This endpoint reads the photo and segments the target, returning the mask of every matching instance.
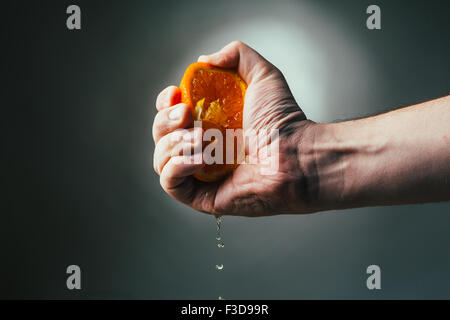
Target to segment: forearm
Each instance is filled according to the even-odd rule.
[[[332,124],[316,125],[313,129],[312,149],[309,153],[314,162],[310,184],[310,193],[316,201],[317,210],[346,208],[363,206],[400,204],[450,200],[450,96],[397,110],[377,116],[363,119]]]

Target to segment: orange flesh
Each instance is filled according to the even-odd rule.
[[[221,72],[204,69],[200,69],[196,71],[192,80],[191,98],[194,106],[205,97],[204,106],[209,107],[212,102],[217,101],[222,113],[227,117],[224,123],[215,123],[221,125],[226,128],[242,128],[242,112],[244,101],[244,93],[238,78],[237,76],[229,72]],[[213,121],[211,122],[216,122],[221,120]]]
[[[226,153],[225,129],[235,129],[242,128],[242,116],[246,87],[245,83],[234,70],[216,68],[204,63],[194,63],[187,68],[180,85],[180,89],[182,93],[182,102],[190,106],[195,120],[202,120],[202,126],[204,130],[214,127],[221,130],[224,140],[224,161]],[[203,169],[193,175],[198,179],[204,181],[214,181],[220,179],[235,168],[238,164],[214,164],[205,166]],[[235,159],[237,158],[235,145]]]

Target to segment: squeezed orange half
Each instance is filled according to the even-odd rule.
[[[229,173],[238,165],[236,143],[233,143],[234,147],[234,163],[226,163],[227,146],[225,129],[242,129],[242,118],[245,94],[247,86],[235,70],[219,68],[206,63],[197,62],[190,65],[186,70],[180,84],[180,88],[182,97],[182,102],[189,106],[193,115],[193,119],[201,121],[203,130],[214,128],[221,131],[223,139],[223,155],[222,164],[215,163],[207,165],[193,175],[199,180],[207,182],[215,181],[221,179]]]

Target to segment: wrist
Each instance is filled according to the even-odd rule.
[[[348,208],[353,206],[352,202],[355,195],[353,179],[359,163],[360,154],[367,145],[375,143],[364,138],[354,121],[328,124],[313,123],[307,126],[298,140],[298,156],[299,166],[304,173],[306,189],[305,194],[307,198],[309,212]]]
[[[312,160],[309,166],[312,170],[308,173],[313,187],[311,191],[314,211],[341,209],[370,205],[380,197],[385,197],[384,191],[378,189],[384,178],[382,173],[386,170],[386,155],[391,148],[391,142],[385,133],[386,129],[382,123],[367,118],[358,120],[327,124],[316,124],[311,135],[313,137],[312,146],[310,151]]]

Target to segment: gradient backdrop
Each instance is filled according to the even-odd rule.
[[[327,122],[360,117],[450,94],[450,6],[448,1],[182,1],[18,1],[2,5],[2,58],[1,144],[0,289],[0,298],[73,298],[216,299],[219,294],[231,299],[450,298],[450,203],[354,209],[303,216],[277,216],[262,218],[225,217],[223,226],[224,250],[217,252],[214,218],[194,211],[170,199],[162,190],[152,166],[154,144],[151,135],[151,125],[156,112],[154,102],[159,91],[170,84],[178,84],[185,68],[201,54],[214,52],[232,40],[247,42],[283,71],[298,102],[311,120]],[[382,291],[369,291],[366,287],[366,266],[377,263],[382,268]],[[382,12],[382,31],[370,31],[365,27],[366,7],[378,3]],[[66,30],[66,6],[77,3],[82,9],[82,31]],[[82,291],[66,290],[66,266],[78,264],[82,271]],[[218,261],[226,266],[221,274],[213,268]]]

